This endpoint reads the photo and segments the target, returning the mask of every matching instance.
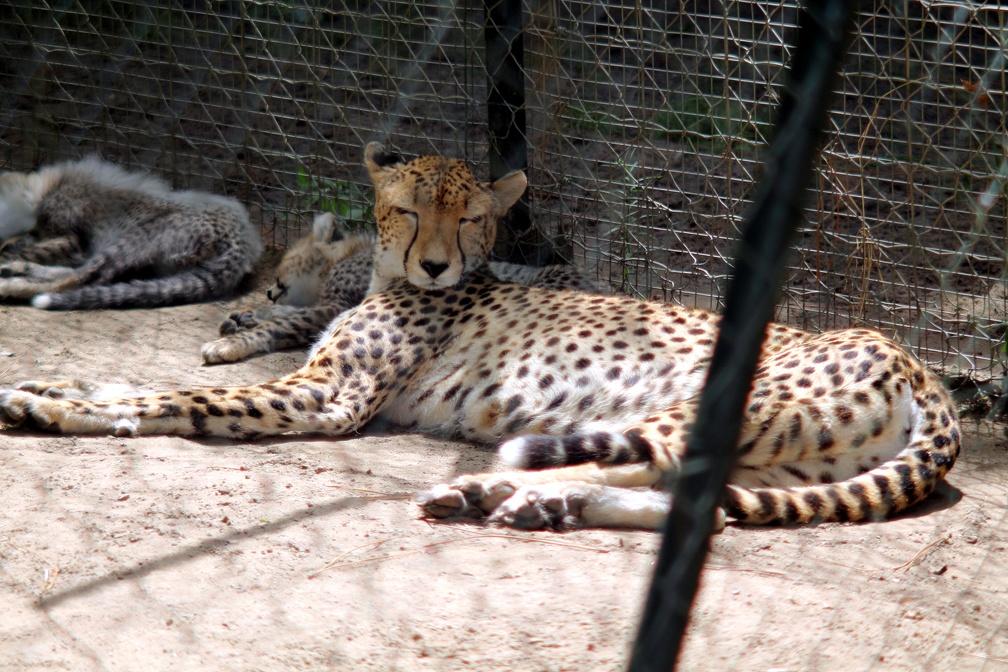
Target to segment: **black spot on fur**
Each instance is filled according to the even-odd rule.
[[[189,414],[190,420],[195,433],[201,435],[206,433],[206,414],[196,408],[189,408]]]
[[[818,449],[821,451],[826,451],[832,448],[835,442],[831,432],[827,427],[821,427],[817,435],[817,439]]]
[[[554,410],[560,406],[567,398],[567,393],[565,392],[555,396],[550,403],[546,408],[547,411]]]
[[[522,401],[522,397],[519,395],[513,395],[507,402],[505,408],[505,413],[509,414],[513,412],[521,405]]]
[[[262,413],[256,406],[253,400],[246,398],[240,399],[244,405],[246,409],[246,414],[251,418],[257,419],[263,417]]]
[[[180,415],[182,411],[181,407],[179,405],[172,403],[163,403],[159,405],[160,417],[176,417]]]
[[[793,476],[801,482],[806,483],[810,481],[808,474],[793,465],[787,464],[782,465],[782,469]]]

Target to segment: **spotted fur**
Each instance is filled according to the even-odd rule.
[[[357,305],[363,300],[373,279],[374,236],[368,233],[346,231],[336,226],[336,219],[331,212],[316,215],[312,231],[285,253],[277,269],[277,280],[266,293],[273,305],[232,313],[219,326],[220,338],[205,344],[202,349],[203,364],[215,364],[242,360],[255,354],[306,346],[323,338],[325,327],[340,313]],[[536,267],[490,260],[488,267],[493,276],[503,281],[554,289],[570,289],[600,294],[609,293],[601,284],[573,265],[560,264]]]
[[[173,191],[159,179],[142,173],[130,173],[95,157],[48,166],[32,173],[6,173],[0,176],[0,236],[24,234],[24,239],[4,253],[7,260],[0,265],[0,300],[30,300],[34,307],[53,310],[148,307],[209,300],[227,294],[250,272],[261,251],[260,237],[243,206],[233,199],[195,191]]]
[[[377,291],[336,319],[301,370],[259,385],[170,391],[101,401],[60,396],[65,389],[38,382],[0,393],[0,413],[7,421],[67,433],[180,434],[255,439],[294,431],[347,436],[378,417],[414,430],[501,445],[501,454],[515,470],[466,476],[422,494],[419,501],[428,516],[477,516],[521,527],[621,526],[656,527],[667,514],[668,497],[649,488],[677,471],[716,337],[718,316],[703,310],[613,296],[600,296],[504,283],[483,271],[474,259],[487,255],[497,220],[525,189],[525,177],[516,172],[490,184],[478,183],[464,162],[426,156],[407,163],[383,161],[380,147],[368,146],[367,165],[376,189],[376,215],[380,233],[375,266],[383,269]],[[724,509],[736,520],[752,523],[809,523],[882,519],[923,500],[941,482],[959,454],[960,434],[954,407],[935,375],[882,334],[862,328],[815,334],[773,324],[769,330],[748,403],[732,483],[724,494]]]

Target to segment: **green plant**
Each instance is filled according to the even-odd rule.
[[[697,147],[719,152],[727,145],[741,144],[754,146],[765,142],[770,123],[766,112],[761,106],[750,110],[741,102],[725,98],[699,95],[692,95],[670,104],[658,114],[655,120],[657,136],[696,143]]]
[[[620,120],[616,116],[603,110],[599,106],[588,103],[579,102],[565,106],[560,115],[566,122],[568,129],[584,133],[594,133],[602,135],[609,135],[614,128],[618,126]]]
[[[373,219],[373,205],[365,193],[354,182],[334,181],[310,175],[304,167],[298,167],[297,184],[303,193],[299,198],[300,209],[304,211],[325,212],[332,212],[340,216],[352,227],[370,227]]]
[[[649,246],[640,236],[647,236],[647,228],[641,220],[641,212],[646,209],[649,201],[648,191],[658,176],[642,177],[640,163],[631,155],[617,160],[619,171],[612,179],[609,185],[599,188],[599,195],[602,202],[613,215],[613,224],[605,236],[609,242],[609,253],[618,263],[621,273],[617,286],[620,291],[632,295],[639,292],[640,279],[638,275],[648,263],[646,256],[642,261],[638,255]]]

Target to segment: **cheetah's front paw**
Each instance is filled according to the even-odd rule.
[[[18,390],[0,390],[0,422],[13,426],[26,425],[32,425],[45,429],[51,427],[55,424],[52,415],[46,412],[45,404],[40,402],[51,402],[52,400],[29,391]]]
[[[219,335],[224,336],[234,334],[245,329],[251,329],[259,324],[256,315],[253,311],[237,311],[231,313],[227,319],[223,320],[219,327]]]
[[[52,399],[82,400],[89,401],[105,401],[118,398],[142,396],[150,392],[146,390],[142,390],[126,384],[111,383],[103,384],[80,379],[64,380],[55,381],[39,380],[23,381],[16,386],[17,390]]]
[[[248,354],[240,341],[233,340],[229,337],[225,337],[204,344],[201,349],[202,364],[209,365],[234,362],[242,359]]]
[[[0,423],[17,426],[33,427],[59,433],[84,433],[95,434],[106,433],[121,437],[135,435],[138,430],[138,419],[133,411],[117,412],[95,406],[89,401],[44,396],[23,390],[0,390]],[[44,392],[64,388],[44,388]]]
[[[669,510],[670,498],[667,493],[646,488],[616,487],[581,481],[552,481],[521,485],[516,478],[495,478],[491,475],[463,477],[450,485],[441,485],[420,497],[418,501],[428,515],[439,518],[462,517],[487,517],[487,521],[522,529],[541,529],[564,530],[583,527],[657,529],[661,527]],[[723,527],[723,513],[719,528]]]
[[[55,283],[69,281],[76,281],[77,275],[73,268],[66,266],[50,266],[22,260],[13,260],[0,263],[0,279],[9,280],[19,278],[23,281],[29,280],[48,283]]]
[[[29,278],[15,276],[13,277],[0,277],[0,299],[13,300],[19,301],[28,300],[39,294],[52,289],[52,283],[41,283]]]
[[[74,380],[59,380],[55,381],[39,380],[22,381],[16,385],[16,390],[54,399],[90,399],[98,386],[87,381],[76,379]]]
[[[416,502],[423,510],[426,515],[439,519],[468,518],[479,519],[484,515],[481,510],[467,502],[464,493],[447,484],[439,484],[429,491],[420,493],[416,496]]]

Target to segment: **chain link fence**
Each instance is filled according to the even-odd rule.
[[[655,534],[612,531],[514,537],[445,525],[427,527],[404,513],[404,498],[446,476],[491,468],[489,455],[462,445],[450,466],[444,441],[415,441],[400,451],[387,436],[364,437],[352,448],[328,441],[193,448],[186,440],[31,437],[2,454],[12,509],[0,526],[0,568],[10,590],[26,591],[44,567],[31,627],[19,625],[0,668],[24,669],[27,654],[46,660],[51,641],[64,642],[52,659],[99,662],[115,636],[130,643],[123,666],[158,649],[196,670],[214,659],[220,669],[250,669],[240,646],[260,646],[268,669],[615,669],[621,662],[654,554]],[[246,202],[266,241],[284,247],[306,231],[316,210],[333,210],[366,226],[371,208],[360,156],[365,142],[382,139],[405,153],[440,153],[467,158],[485,178],[493,159],[483,4],[424,1],[206,0],[6,0],[0,15],[0,169],[23,169],[95,153],[130,168],[156,171],[177,186],[225,193]],[[770,131],[794,36],[798,3],[525,0],[520,17],[532,233],[502,242],[499,254],[513,257],[518,242],[576,261],[623,293],[718,309],[745,203],[758,178],[758,158]],[[910,0],[866,5],[855,25],[806,222],[789,265],[777,318],[809,330],[861,325],[881,328],[948,376],[997,382],[1006,379],[1006,234],[1008,5]],[[682,669],[990,669],[1005,662],[1005,509],[1001,426],[984,426],[991,435],[973,443],[953,474],[967,502],[945,494],[923,522],[910,516],[881,526],[725,531],[708,564]],[[300,359],[292,353],[231,371],[185,365],[172,370],[172,355],[197,352],[201,340],[186,309],[215,325],[220,307],[206,304],[146,313],[114,312],[98,327],[89,315],[10,314],[6,334],[48,334],[44,339],[9,338],[19,359],[0,375],[147,376],[171,386],[261,380]]]
[[[268,239],[282,246],[301,234],[311,211],[330,208],[363,222],[369,214],[359,156],[365,141],[382,138],[405,152],[436,152],[464,157],[485,170],[488,152],[483,7],[475,3],[262,1],[146,3],[12,0],[0,23],[0,168],[19,169],[88,153],[166,174],[179,186],[226,192],[248,203]],[[624,292],[717,308],[740,213],[755,179],[759,149],[767,137],[796,17],[796,3],[692,2],[682,4],[545,0],[524,4],[525,83],[532,221],[541,237]],[[944,373],[996,377],[1004,375],[1006,174],[1005,72],[1008,8],[998,3],[907,2],[875,4],[860,15],[835,106],[816,198],[794,259],[778,318],[812,330],[859,324],[878,327],[902,340]]]

